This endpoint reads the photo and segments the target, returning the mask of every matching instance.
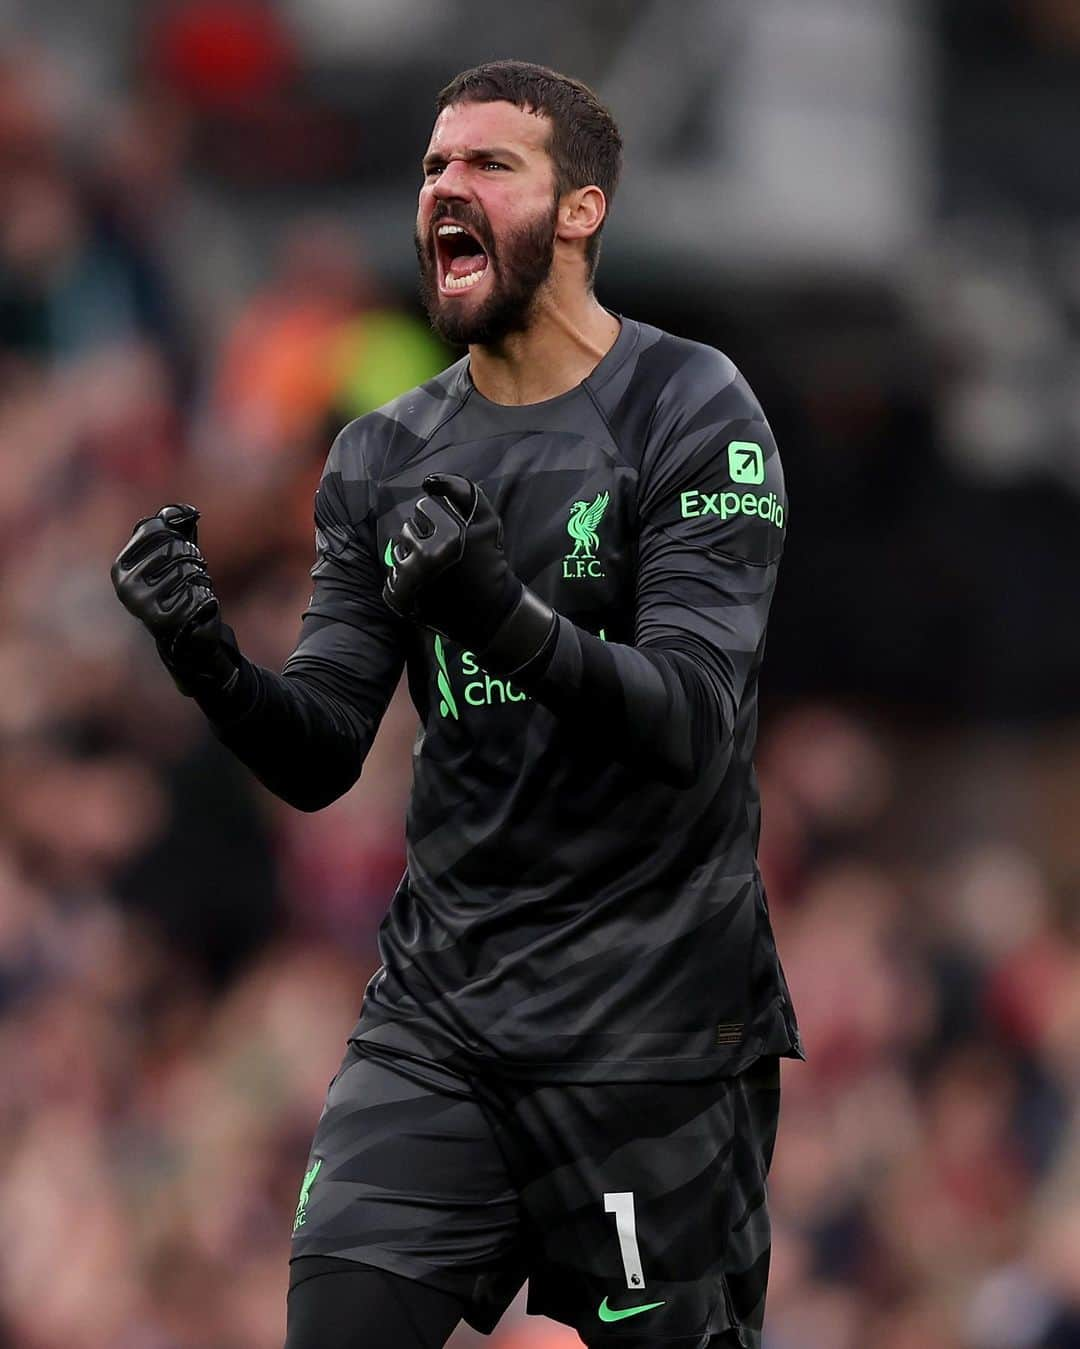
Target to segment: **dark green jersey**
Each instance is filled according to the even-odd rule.
[[[429,383],[345,427],[332,448],[316,498],[315,587],[297,646],[280,676],[248,665],[243,675],[244,714],[212,709],[218,733],[278,794],[308,810],[326,803],[354,782],[403,667],[420,720],[407,829],[407,869],[379,931],[382,967],[369,983],[355,1037],[502,1072],[580,1079],[695,1077],[738,1070],[763,1053],[801,1055],[794,1015],[776,952],[756,860],[760,807],[752,758],[757,726],[757,681],[788,511],[779,456],[759,404],[733,365],[719,352],[624,318],[616,343],[584,383],[554,399],[528,406],[497,406],[475,390],[466,358]],[[381,598],[387,553],[432,471],[462,474],[480,483],[502,518],[508,564],[560,615],[551,657],[515,682],[486,673],[473,653],[393,615]]]

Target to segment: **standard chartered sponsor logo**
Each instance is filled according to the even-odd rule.
[[[452,680],[447,651],[441,638],[435,637],[435,651],[438,668],[436,678],[440,695],[439,710],[442,716],[460,720],[459,704],[455,696],[455,686],[466,705],[478,708],[530,702],[532,697],[508,680],[491,675],[482,669],[472,651],[462,650],[459,656],[459,663]],[[598,635],[601,641],[606,641],[606,632],[602,628]]]
[[[530,696],[511,682],[489,674],[480,667],[472,650],[462,650],[459,655],[459,668],[452,670],[451,657],[441,636],[433,633],[433,649],[439,713],[444,719],[461,720],[460,696],[469,707],[486,707],[531,701]],[[607,493],[593,503],[594,527],[607,505]],[[388,568],[393,566],[392,541],[388,541],[382,557]],[[587,542],[583,539],[581,546],[583,555],[588,560]],[[605,629],[600,629],[599,640],[606,641]]]
[[[681,516],[686,519],[715,515],[724,521],[737,515],[756,516],[781,529],[785,522],[785,508],[772,491],[760,496],[753,493],[730,490],[707,492],[693,489],[680,493]]]
[[[440,712],[443,717],[452,716],[456,721],[460,716],[450,680],[446,662],[445,652],[441,636],[436,634],[434,638],[434,652],[438,667],[436,678],[437,685],[440,695]]]
[[[517,688],[509,681],[494,677],[482,670],[471,651],[466,650],[461,652],[461,675],[469,681],[463,685],[462,693],[467,704],[474,707],[489,706],[494,704],[517,703],[529,700],[529,695]]]

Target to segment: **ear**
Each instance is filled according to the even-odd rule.
[[[556,237],[563,240],[583,239],[595,233],[602,223],[606,213],[606,201],[603,191],[594,184],[581,188],[575,189],[562,197],[559,204]]]

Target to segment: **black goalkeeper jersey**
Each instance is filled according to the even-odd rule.
[[[693,1078],[738,1071],[763,1053],[802,1056],[795,1017],[773,939],[756,858],[760,804],[752,759],[757,727],[757,681],[788,511],[780,459],[759,403],[730,361],[715,350],[624,318],[616,343],[584,382],[557,398],[523,407],[492,404],[472,385],[467,357],[430,382],[347,426],[333,444],[316,497],[314,589],[296,648],[279,676],[244,663],[244,712],[208,708],[217,732],[272,790],[308,810],[328,803],[354,782],[403,668],[420,720],[407,825],[407,868],[379,931],[381,967],[368,985],[354,1038],[479,1069],[576,1080]],[[485,672],[474,653],[394,615],[381,596],[389,550],[431,472],[464,474],[481,485],[503,520],[506,555],[514,572],[557,611],[559,628],[550,662],[517,682]]]

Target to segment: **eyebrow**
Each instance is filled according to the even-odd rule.
[[[520,164],[524,162],[522,156],[507,148],[499,147],[469,149],[460,153],[460,157],[469,162],[492,160],[505,160]],[[422,168],[426,170],[437,165],[444,165],[447,161],[446,156],[435,151],[426,155],[422,162]]]

